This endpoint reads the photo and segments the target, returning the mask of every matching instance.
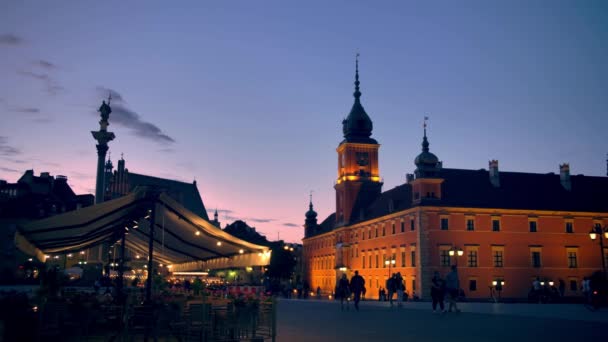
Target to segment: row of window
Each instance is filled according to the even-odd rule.
[[[466,218],[466,231],[475,231],[475,220],[472,218]],[[444,217],[440,219],[440,230],[449,230],[449,219]],[[501,223],[500,219],[492,219],[492,223],[491,226],[493,231],[501,231]],[[538,232],[538,222],[535,220],[529,220],[528,225],[529,223],[529,232]],[[567,221],[564,226],[564,231],[567,233],[573,233],[573,222]],[[602,226],[598,223],[596,223],[596,227],[598,225]]]
[[[451,258],[459,258],[456,256],[451,256],[448,247],[440,248],[439,255],[439,265],[447,268],[457,261]],[[578,268],[578,247],[566,247],[566,263],[568,268]],[[492,265],[496,268],[501,268],[505,266],[504,259],[504,247],[493,247],[492,252]],[[467,249],[464,254],[467,267],[479,267],[478,252],[478,247]],[[540,247],[530,247],[530,266],[536,268],[542,267],[542,252]],[[608,259],[608,252],[606,252],[604,257]]]
[[[389,258],[386,254],[382,254],[382,260],[380,260],[380,254],[371,254],[367,256],[363,255],[361,265],[362,269],[371,268],[381,268],[394,267],[406,267],[406,251],[401,251],[399,260],[397,260],[397,256],[394,252]],[[416,267],[416,251],[412,250],[410,253],[410,260],[409,267]]]
[[[381,231],[377,226],[373,231],[372,235],[372,228],[368,228],[366,233],[365,228],[362,230],[361,237],[362,240],[376,238],[387,235],[386,225],[382,225]],[[415,219],[410,219],[409,227],[410,231],[415,231]],[[403,233],[406,231],[406,225],[405,221],[400,221],[400,232]],[[392,223],[390,232],[393,235],[397,233],[396,224]]]

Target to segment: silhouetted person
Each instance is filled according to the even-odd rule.
[[[436,311],[437,303],[440,306],[441,312],[445,312],[444,303],[444,298],[445,282],[441,277],[438,271],[435,271],[431,283],[431,289],[432,307],[434,314]]]
[[[446,290],[448,294],[448,300],[449,304],[448,311],[452,311],[453,308],[456,312],[460,312],[456,303],[458,296],[460,287],[459,284],[459,280],[456,265],[451,265],[451,271],[447,274],[446,279]]]
[[[386,282],[386,286],[388,293],[388,300],[390,304],[391,308],[393,305],[393,296],[396,291],[396,274],[393,274]]]
[[[348,302],[347,303],[346,307],[348,311],[349,310],[348,299],[350,295],[350,285],[348,280],[346,274],[342,274],[342,276],[338,284],[336,293],[339,297],[340,295],[341,306],[341,310],[345,309],[344,308],[344,301]]]
[[[399,271],[396,275],[395,279],[395,283],[396,291],[397,295],[398,307],[402,307],[403,300],[404,298],[404,294],[405,288],[402,276],[401,275]]]
[[[318,286],[316,292],[317,298],[320,298],[321,296],[321,290],[320,286]]]
[[[365,282],[362,276],[359,275],[358,271],[355,271],[355,275],[351,278],[350,288],[352,292],[354,295],[354,305],[356,310],[358,311],[359,309],[359,302],[361,298],[361,294],[366,292],[365,291]]]

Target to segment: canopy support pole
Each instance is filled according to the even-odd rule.
[[[154,272],[153,271],[153,254],[154,234],[156,207],[156,201],[152,201],[152,207],[150,211],[149,230],[149,235],[148,258],[148,274],[146,288],[146,300],[148,303],[151,301],[152,289],[152,280]]]
[[[126,230],[123,230],[121,239],[120,258],[119,264],[118,275],[117,291],[119,302],[122,304],[124,301],[125,296],[123,292],[124,284],[124,266],[125,252],[125,248]]]

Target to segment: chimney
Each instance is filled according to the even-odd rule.
[[[565,189],[569,191],[571,190],[571,184],[570,175],[569,164],[567,163],[566,163],[558,165],[560,166],[560,180],[561,184],[564,188]]]
[[[498,166],[498,160],[492,160],[490,161],[489,162],[489,175],[490,181],[494,187],[500,187],[500,182]]]

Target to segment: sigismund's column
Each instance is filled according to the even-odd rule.
[[[100,127],[99,131],[92,131],[91,133],[98,144],[96,145],[98,154],[97,171],[95,198],[95,203],[97,204],[103,202],[105,189],[104,178],[104,170],[106,154],[108,150],[108,142],[112,141],[115,137],[114,132],[108,132],[107,129],[109,116],[112,111],[110,105],[111,96],[109,96],[107,104],[104,100],[98,111],[101,113],[101,120],[99,121]]]

